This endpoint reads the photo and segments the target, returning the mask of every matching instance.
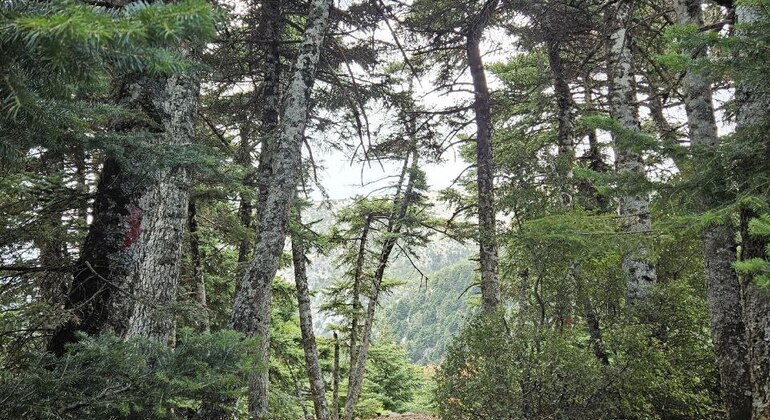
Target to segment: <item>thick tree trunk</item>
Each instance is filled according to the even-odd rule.
[[[414,186],[415,180],[418,170],[418,156],[415,148],[411,154],[411,166],[407,157],[401,175],[397,192],[394,199],[394,210],[389,220],[377,265],[372,281],[372,287],[368,302],[361,334],[361,342],[356,353],[355,363],[351,367],[350,380],[348,386],[348,391],[344,409],[344,419],[352,420],[354,415],[354,408],[358,400],[362,388],[375,314],[386,269],[390,260],[391,253],[397,241],[410,207],[414,202],[415,197]]]
[[[743,308],[746,333],[752,400],[752,420],[770,420],[770,293],[756,284],[752,279],[745,280]],[[735,99],[738,106],[736,117],[736,134],[741,135],[744,130],[767,119],[770,102],[770,97],[764,92],[758,91],[756,87],[748,86],[738,83],[736,87]],[[741,216],[742,258],[767,258],[766,252],[768,240],[750,237],[746,229],[749,219],[754,216],[751,211],[745,210]],[[736,25],[753,23],[765,12],[749,4],[737,4],[735,11]]]
[[[145,168],[141,159],[132,157],[133,149],[127,149],[123,161],[108,155],[103,167],[94,205],[93,220],[76,268],[66,307],[73,312],[75,319],[56,332],[48,348],[62,354],[66,343],[74,341],[78,329],[92,335],[110,329],[124,337],[143,336],[167,343],[174,335],[175,323],[170,311],[176,301],[179,276],[182,238],[186,221],[189,184],[189,175],[184,167],[162,168]],[[199,81],[194,75],[185,74],[159,79],[137,77],[124,79],[119,104],[143,112],[153,120],[154,127],[145,127],[145,123],[134,121],[119,122],[115,127],[121,131],[156,130],[158,144],[181,146],[190,144],[193,134],[193,118],[197,104]]]
[[[498,276],[498,249],[496,233],[496,216],[494,202],[494,165],[492,153],[492,129],[490,96],[480,49],[480,43],[483,32],[497,5],[497,1],[491,1],[485,5],[479,16],[475,17],[474,22],[468,29],[466,36],[466,53],[474,90],[474,107],[476,128],[478,216],[479,226],[479,251],[482,303],[482,310],[486,313],[493,313],[498,309],[500,302],[500,292]]]
[[[618,1],[613,13],[608,14],[607,21],[610,32],[607,46],[610,116],[619,122],[621,128],[628,133],[640,132],[631,46],[631,37],[629,32],[636,1]],[[632,305],[646,297],[657,280],[656,269],[648,259],[648,250],[641,241],[633,251],[624,256],[622,266],[627,282],[627,301]],[[625,194],[619,198],[619,215],[625,219],[622,228],[625,232],[643,233],[651,231],[651,221],[649,211],[649,198],[646,193],[639,192],[634,194]],[[643,179],[645,175],[645,168],[642,156],[630,147],[627,133],[613,133],[616,171],[622,177],[627,179],[635,177]]]
[[[732,266],[736,259],[735,233],[728,219],[721,225],[707,227],[702,233],[705,273],[711,332],[721,379],[721,391],[727,418],[736,420],[751,418],[751,392],[741,297],[741,287],[736,273]],[[714,148],[719,142],[713,107],[711,85],[707,77],[690,70],[685,75],[682,82],[691,144],[694,149]],[[703,26],[701,0],[675,0],[678,24]],[[702,197],[703,210],[708,210],[714,202],[714,197]]]
[[[316,417],[317,420],[331,420],[326,399],[326,387],[320,365],[316,341],[313,329],[312,314],[306,267],[304,242],[300,235],[293,234],[291,239],[295,281],[297,290],[297,296],[303,347],[306,365]],[[301,214],[297,208],[297,218],[301,224]]]
[[[765,420],[770,419],[770,294],[766,289],[759,286],[750,275],[743,279],[743,305],[749,375],[751,387],[751,420]],[[764,238],[755,237],[749,234],[748,225],[751,219],[758,217],[756,213],[749,209],[744,209],[741,213],[740,221],[741,225],[741,259],[767,258],[768,241]]]
[[[270,318],[271,310],[272,286],[287,234],[290,207],[300,176],[301,167],[300,160],[310,96],[324,36],[328,26],[331,0],[313,0],[310,5],[310,12],[289,88],[281,120],[272,174],[264,209],[260,217],[260,234],[256,244],[254,257],[249,268],[238,286],[230,319],[231,327],[246,334],[260,336],[259,361],[266,367],[269,361]],[[249,412],[252,418],[263,418],[267,411],[269,378],[265,368],[250,378]]]

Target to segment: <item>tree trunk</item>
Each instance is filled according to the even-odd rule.
[[[188,229],[190,240],[190,248],[192,272],[195,289],[196,299],[200,307],[201,314],[200,325],[200,330],[206,332],[210,331],[210,320],[208,312],[206,288],[202,264],[202,259],[200,247],[200,235],[197,218],[197,208],[195,200],[190,200],[188,207]]]
[[[414,187],[415,180],[418,170],[418,158],[415,144],[411,156],[411,165],[409,165],[409,156],[405,161],[399,183],[398,189],[394,199],[394,209],[387,226],[384,240],[372,282],[372,288],[368,303],[361,335],[361,343],[357,351],[355,364],[351,366],[351,372],[347,396],[344,409],[344,416],[345,420],[351,420],[354,415],[354,408],[358,400],[362,388],[375,314],[386,268],[389,262],[391,253],[397,241],[410,206],[414,203],[415,196]],[[401,191],[405,178],[406,182],[405,188]]]
[[[262,92],[261,100],[262,106],[262,113],[260,133],[261,137],[261,147],[257,172],[257,190],[258,194],[256,207],[257,217],[256,233],[258,237],[261,231],[259,224],[262,215],[265,211],[273,169],[273,161],[276,150],[276,141],[278,133],[280,116],[280,79],[281,75],[280,56],[280,44],[282,39],[283,25],[283,18],[281,8],[281,0],[268,0],[261,3],[262,10],[260,28],[259,42],[265,42],[264,52],[264,64]]]
[[[310,11],[291,82],[281,120],[272,174],[263,212],[260,216],[260,234],[256,244],[254,257],[249,268],[238,286],[229,325],[239,331],[260,337],[259,362],[266,367],[269,361],[270,318],[271,310],[272,286],[287,234],[290,207],[300,177],[301,165],[300,160],[310,96],[324,36],[328,26],[328,19],[332,0],[312,0]],[[249,410],[251,418],[262,419],[267,412],[269,378],[266,368],[250,376]]]
[[[332,411],[331,415],[333,420],[339,420],[340,411],[339,400],[340,367],[340,347],[339,338],[336,330],[333,334],[334,346],[333,374],[332,399]]]
[[[770,294],[751,279],[745,282],[743,303],[752,399],[752,420],[770,420]],[[736,134],[741,135],[743,131],[753,125],[766,120],[770,103],[770,97],[765,93],[739,83],[736,87],[735,99],[738,106],[736,117]],[[767,240],[750,237],[745,229],[750,218],[754,216],[751,211],[745,210],[742,215],[742,258],[766,258]],[[737,4],[735,11],[736,25],[750,24],[756,21],[765,12],[749,4]]]
[[[736,259],[735,233],[728,219],[721,224],[707,227],[702,233],[705,273],[711,333],[721,380],[721,392],[728,420],[748,419],[751,414],[751,392],[741,297],[741,287],[736,273],[732,266]],[[684,76],[682,85],[684,92],[689,134],[693,149],[713,148],[718,145],[718,133],[714,115],[711,85],[707,77],[690,70]],[[676,0],[675,5],[679,24],[703,26],[701,0]],[[713,197],[705,196],[701,199],[704,211],[718,204]]]
[[[547,37],[546,44],[551,77],[557,104],[557,111],[558,129],[557,133],[558,147],[558,156],[557,171],[562,181],[571,176],[571,171],[574,165],[575,158],[574,141],[574,122],[572,116],[572,106],[573,102],[571,90],[564,73],[564,65],[561,56],[559,43]]]
[[[169,168],[147,168],[141,157],[132,155],[136,150],[127,146],[125,160],[108,155],[103,167],[94,204],[93,220],[74,273],[73,284],[69,291],[66,306],[76,317],[54,334],[49,346],[51,351],[62,354],[66,343],[74,341],[76,330],[94,334],[110,329],[126,338],[141,336],[167,343],[174,335],[175,323],[171,310],[176,301],[181,259],[181,247],[186,218],[190,179],[186,168],[180,166]],[[194,117],[200,81],[194,75],[185,74],[158,79],[135,76],[123,80],[119,103],[149,116],[154,124],[152,128],[139,121],[117,121],[117,131],[156,131],[158,144],[184,146],[192,142]]]
[[[357,338],[359,327],[359,318],[362,314],[362,306],[360,298],[361,283],[363,279],[364,266],[366,258],[366,249],[369,233],[373,219],[373,215],[369,214],[366,219],[362,230],[359,244],[359,248],[353,275],[352,300],[352,304],[353,312],[351,321],[349,347],[350,361],[349,383],[353,383],[353,376],[354,370],[351,368],[355,365],[357,354]]]
[[[645,175],[645,168],[642,156],[637,152],[633,151],[629,144],[628,133],[640,132],[634,75],[629,31],[635,6],[635,1],[619,1],[615,7],[615,15],[608,14],[607,21],[610,31],[608,42],[608,68],[610,116],[617,121],[626,133],[613,133],[616,171],[623,179],[636,178],[643,179]],[[644,244],[639,243],[634,251],[629,252],[623,259],[622,266],[627,282],[627,302],[632,305],[646,297],[657,280],[656,269],[648,259],[649,252]],[[646,193],[639,192],[631,194],[625,194],[619,197],[619,214],[624,220],[622,228],[625,232],[643,233],[651,231],[651,221],[649,211],[649,199]]]
[[[254,169],[252,161],[252,155],[253,148],[250,139],[250,135],[252,131],[248,122],[243,122],[239,130],[240,141],[237,158],[237,163],[243,167],[246,171],[243,181],[243,185],[244,189],[253,188]],[[254,205],[251,197],[245,191],[239,194],[239,203],[238,216],[241,226],[248,231],[254,228]],[[239,244],[238,255],[238,264],[239,268],[244,267],[251,256],[253,248],[252,242],[249,237],[244,237]]]
[[[301,333],[306,365],[316,417],[317,420],[331,420],[326,399],[326,387],[320,365],[314,332],[313,330],[312,313],[306,268],[304,241],[299,234],[293,234],[291,239],[295,281],[296,284]],[[297,218],[301,225],[301,214],[297,207]]]
[[[492,153],[492,133],[490,96],[480,49],[480,43],[483,32],[497,5],[497,0],[487,3],[466,33],[466,53],[474,90],[474,107],[476,127],[477,179],[479,235],[479,251],[481,282],[480,286],[482,297],[482,310],[486,313],[493,313],[498,309],[500,302],[500,292],[498,276],[498,250],[496,232],[496,218],[494,202],[494,165]]]

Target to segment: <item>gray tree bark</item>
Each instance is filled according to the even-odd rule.
[[[751,391],[741,296],[741,286],[733,265],[737,257],[734,230],[729,219],[722,224],[708,227],[702,231],[703,250],[711,333],[721,380],[721,391],[727,418],[736,420],[751,418]],[[712,99],[712,89],[708,78],[690,69],[682,80],[690,141],[694,149],[715,148],[719,141]],[[676,0],[674,4],[679,24],[703,26],[702,0]],[[714,203],[714,197],[703,197],[701,201],[705,211]]]
[[[66,306],[75,317],[55,333],[48,346],[51,351],[62,354],[66,343],[74,341],[76,331],[96,334],[109,329],[126,338],[140,336],[166,342],[173,338],[175,328],[174,317],[169,313],[176,301],[179,276],[182,238],[186,221],[189,186],[189,173],[183,166],[148,168],[140,156],[133,157],[134,149],[127,148],[124,160],[108,155],[103,166],[94,206],[93,220],[74,273],[73,283],[68,294]],[[181,74],[159,79],[135,76],[123,80],[118,102],[128,109],[134,109],[150,117],[153,125],[137,120],[116,121],[116,131],[155,131],[157,144],[183,146],[190,144],[193,136],[193,118],[197,104],[199,81],[194,74]]]
[[[480,49],[482,35],[498,4],[498,0],[494,0],[486,3],[478,16],[471,17],[471,22],[466,32],[466,54],[474,89],[474,106],[476,129],[478,216],[479,226],[479,251],[482,304],[483,313],[493,313],[498,309],[500,302],[500,291],[498,275],[498,249],[496,233],[496,215],[494,201],[494,166],[492,150],[492,129],[490,96]]]
[[[312,313],[306,267],[305,246],[302,238],[297,234],[292,234],[292,255],[300,321],[300,326],[305,360],[315,412],[316,420],[330,420],[330,415],[326,399],[326,387],[321,368],[313,328]],[[297,219],[301,225],[301,213],[297,207]]]
[[[610,116],[618,122],[624,131],[631,133],[640,131],[631,45],[631,37],[629,31],[636,1],[618,1],[613,10],[615,12],[606,15],[609,32],[607,47]],[[648,259],[650,251],[640,242],[635,251],[628,253],[623,259],[622,266],[627,282],[627,302],[632,305],[646,297],[657,280],[656,269]],[[649,212],[649,199],[644,192],[619,196],[619,214],[624,220],[622,228],[625,232],[643,233],[651,230],[651,220]],[[643,179],[646,174],[642,156],[629,147],[627,135],[619,133],[613,133],[616,172],[623,178],[637,177]]]
[[[256,244],[254,257],[236,292],[230,323],[231,327],[246,334],[260,337],[259,360],[265,368],[250,376],[249,408],[250,416],[257,419],[264,417],[268,409],[268,392],[269,379],[266,367],[269,361],[270,319],[273,282],[287,234],[290,207],[300,177],[301,165],[300,159],[310,97],[325,33],[328,27],[331,0],[312,0],[308,19],[283,109],[271,178],[263,212],[260,216],[260,234]]]
[[[752,398],[752,419],[759,420],[770,419],[770,293],[760,287],[751,279],[746,279],[744,287],[744,298],[743,305],[746,334]],[[736,131],[738,135],[751,126],[766,120],[770,103],[770,96],[765,92],[758,91],[756,88],[739,83],[736,87],[735,99],[738,106],[736,117]],[[742,215],[742,258],[767,258],[765,251],[768,244],[766,240],[750,237],[745,229],[752,212],[747,210]],[[749,24],[756,22],[764,11],[749,4],[737,4],[735,10],[736,25]]]

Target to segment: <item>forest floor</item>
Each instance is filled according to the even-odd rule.
[[[437,420],[437,418],[427,414],[416,414],[408,413],[406,414],[394,414],[386,416],[380,417],[383,418],[391,419],[406,420]]]

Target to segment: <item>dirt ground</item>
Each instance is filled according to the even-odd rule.
[[[379,417],[379,418],[397,420],[438,420],[437,418],[426,414],[394,414],[392,415]]]

